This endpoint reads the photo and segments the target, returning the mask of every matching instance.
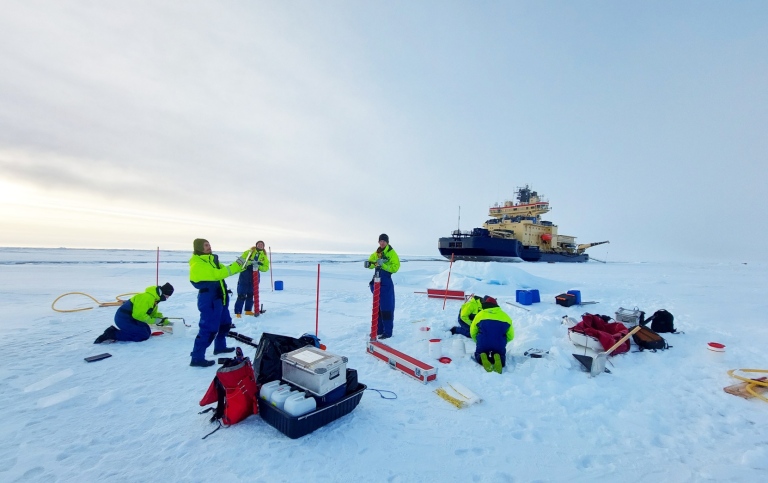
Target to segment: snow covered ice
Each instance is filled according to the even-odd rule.
[[[364,352],[371,319],[370,270],[363,269],[363,255],[273,254],[273,279],[285,282],[283,291],[270,291],[269,272],[262,275],[261,299],[267,312],[262,317],[235,319],[238,332],[258,339],[263,331],[294,336],[315,332],[317,264],[321,266],[319,305],[319,336],[330,352],[347,357],[367,387],[396,392],[398,399],[386,400],[367,390],[356,410],[300,439],[291,440],[256,416],[201,439],[215,427],[198,405],[216,370],[188,367],[197,325],[196,292],[188,281],[188,252],[161,252],[160,283],[171,282],[177,291],[160,309],[167,316],[185,318],[191,329],[177,321],[174,332],[141,343],[93,344],[93,340],[113,321],[115,306],[62,314],[51,309],[52,300],[65,292],[85,292],[104,302],[155,284],[155,251],[1,248],[0,253],[0,291],[4,297],[0,317],[0,406],[5,410],[0,432],[0,481],[480,481],[762,481],[768,473],[768,404],[725,394],[723,387],[736,383],[725,371],[740,368],[768,369],[765,264],[708,263],[625,263],[547,264],[453,263],[449,289],[494,296],[514,321],[515,338],[508,346],[508,365],[503,374],[487,373],[467,355],[455,354],[448,329],[454,325],[461,302],[430,299],[414,292],[446,287],[449,264],[436,258],[402,256],[402,268],[394,277],[397,301],[394,335],[387,344],[439,368],[437,381],[423,385]],[[680,335],[663,334],[673,348],[662,352],[632,352],[611,358],[611,373],[591,378],[571,355],[578,350],[568,341],[563,315],[578,318],[585,312],[613,315],[618,308],[636,306],[650,314],[663,307],[673,313]],[[459,410],[435,395],[434,389],[454,380],[481,396],[481,403]],[[542,301],[523,310],[509,305],[519,288],[538,288]],[[581,290],[582,298],[599,304],[566,308],[555,305],[554,295],[573,289]],[[454,360],[446,366],[429,357],[428,338],[443,338],[442,351]],[[95,306],[89,299],[73,294],[60,300],[55,307],[66,309]],[[550,351],[544,359],[531,359],[522,355],[531,347]],[[89,364],[84,357],[109,351],[114,357]],[[726,345],[725,353],[706,350],[712,340]],[[224,262],[237,255],[219,253]],[[242,346],[251,359],[255,350]],[[227,280],[234,289],[236,276]]]

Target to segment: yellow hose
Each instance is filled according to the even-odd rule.
[[[758,373],[768,373],[768,370],[756,369],[734,369],[728,371],[728,375],[737,379],[748,383],[746,387],[746,391],[753,396],[766,402],[768,402],[768,398],[765,397],[757,393],[754,389],[755,387],[760,386],[768,387],[768,381],[758,381],[734,374],[736,371]]]
[[[76,294],[86,296],[92,300],[100,307],[109,307],[122,305],[126,300],[119,298],[125,296],[132,296],[138,293],[127,293],[116,296],[116,301],[112,302],[100,302],[90,295],[82,292],[70,292],[61,295],[54,300],[51,307],[54,311],[65,313],[90,310],[94,307],[89,307],[74,309],[65,310],[56,308],[55,305],[57,301],[66,296]]]

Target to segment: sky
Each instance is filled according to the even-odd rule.
[[[449,483],[568,482],[760,482],[768,469],[768,403],[727,394],[723,388],[740,382],[727,374],[730,369],[751,368],[768,372],[765,263],[653,262],[642,263],[528,264],[457,262],[451,267],[430,257],[411,257],[392,278],[396,296],[393,337],[382,342],[437,369],[435,380],[423,384],[365,352],[371,328],[370,270],[364,269],[361,255],[275,254],[271,272],[263,274],[260,295],[265,314],[235,319],[237,332],[259,341],[263,332],[294,337],[317,332],[328,353],[344,358],[367,388],[353,411],[297,439],[291,439],[255,415],[201,439],[216,428],[199,404],[220,366],[190,368],[190,352],[198,331],[196,291],[188,282],[187,253],[164,253],[159,266],[160,283],[171,282],[176,290],[158,309],[174,319],[173,332],[144,341],[96,345],[92,342],[112,323],[117,307],[100,307],[83,295],[63,293],[81,291],[104,303],[154,284],[156,265],[153,250],[59,250],[0,248],[0,293],[5,294],[0,317],[0,404],[6,416],[0,426],[0,481],[11,482],[346,482]],[[608,372],[591,377],[572,354],[595,356],[592,351],[573,345],[566,329],[586,311],[613,316],[621,307],[652,312],[663,308],[672,313],[678,334],[661,333],[672,348],[656,352],[632,350],[609,358]],[[448,330],[455,325],[461,302],[427,298],[423,289],[447,287],[453,290],[494,296],[513,321],[514,339],[507,344],[507,362],[501,374],[488,373],[472,359],[475,343]],[[460,410],[436,395],[435,390],[462,384],[482,400]],[[599,303],[565,308],[555,304],[555,295],[571,289],[581,290],[582,300]],[[516,290],[533,288],[540,290],[540,303],[513,307]],[[257,350],[228,338],[253,360]],[[83,358],[104,353],[112,357],[89,364]],[[270,290],[270,275],[284,283],[283,290]],[[709,341],[725,345],[724,353],[707,350]],[[398,399],[383,399],[373,389],[392,391]],[[539,360],[524,356],[532,348],[546,353]],[[736,372],[744,378],[767,374]],[[218,359],[210,347],[206,358]],[[237,276],[226,279],[235,288]]]
[[[492,204],[514,198],[515,188],[528,184],[551,201],[552,212],[545,217],[582,243],[610,240],[612,244],[589,250],[594,257],[612,260],[702,260],[765,261],[768,256],[757,241],[768,236],[763,185],[766,174],[768,107],[768,5],[764,2],[483,2],[223,1],[219,2],[1,1],[0,25],[0,246],[70,247],[190,250],[193,238],[206,237],[216,250],[242,250],[263,239],[273,251],[351,253],[372,252],[382,231],[400,253],[438,256],[437,240],[458,227],[466,231],[483,223]]]

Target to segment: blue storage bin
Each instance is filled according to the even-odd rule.
[[[530,291],[521,291],[521,292],[518,297],[518,302],[522,305],[530,305],[533,303],[532,300],[532,295]]]
[[[537,289],[532,289],[528,291],[531,293],[532,301],[532,303],[539,303],[541,302],[539,290]]]
[[[576,305],[580,305],[581,303],[581,294],[579,290],[570,290],[565,293],[569,294],[574,295],[576,300],[575,301]]]
[[[283,281],[279,281],[279,280],[274,282],[274,289],[278,291],[283,290]]]
[[[516,297],[515,301],[518,303],[520,303],[520,300],[521,294],[526,292],[526,290],[516,290]]]

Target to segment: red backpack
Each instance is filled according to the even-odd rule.
[[[199,404],[202,406],[217,403],[217,407],[204,410],[199,414],[215,411],[210,421],[219,421],[219,427],[207,435],[203,439],[221,428],[222,423],[227,426],[240,422],[252,414],[258,414],[258,390],[253,367],[248,357],[242,357],[242,352],[238,347],[236,357],[223,364],[217,371],[216,375]]]

